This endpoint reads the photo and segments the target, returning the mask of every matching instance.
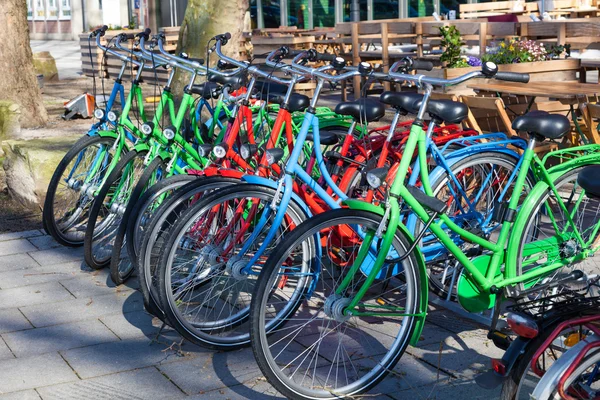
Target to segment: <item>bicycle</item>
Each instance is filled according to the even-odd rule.
[[[419,153],[422,191],[405,183],[411,160],[405,155],[387,192],[387,201],[379,206],[355,200],[345,200],[346,208],[328,211],[306,221],[280,242],[263,267],[253,294],[250,312],[251,340],[256,359],[267,380],[284,395],[295,398],[338,398],[356,395],[376,385],[398,361],[408,345],[417,345],[427,313],[427,265],[417,245],[427,232],[435,236],[463,267],[458,283],[457,298],[462,307],[469,312],[479,312],[500,304],[504,293],[517,298],[534,295],[571,279],[570,273],[556,276],[562,267],[592,255],[597,249],[595,242],[599,227],[597,209],[591,227],[578,227],[574,221],[583,221],[576,214],[579,209],[585,210],[588,201],[573,181],[581,166],[600,163],[600,146],[591,145],[556,151],[540,160],[533,150],[537,141],[562,137],[571,127],[565,116],[534,112],[515,119],[513,129],[530,133],[529,142],[513,174],[513,193],[520,194],[531,168],[537,182],[523,203],[515,194],[495,207],[495,218],[500,224],[496,243],[460,227],[446,214],[447,204],[434,197],[426,167],[425,134],[420,126],[434,85],[449,86],[478,76],[526,83],[528,75],[498,72],[494,63],[485,63],[481,70],[450,80],[397,72],[398,63],[391,68],[389,76],[418,83],[424,90],[424,97],[405,148],[405,154]],[[482,254],[471,259],[452,239],[451,234],[482,247]],[[402,210],[409,210],[419,218],[423,227],[420,232],[411,233],[402,220]],[[340,268],[329,255],[342,251],[350,262]],[[566,162],[547,169],[544,164],[548,157],[562,157]],[[570,212],[559,194],[559,189],[565,192]],[[540,216],[549,218],[540,226],[536,222]],[[336,239],[335,248],[330,247],[329,239]],[[324,343],[326,339],[335,340],[335,345]],[[286,286],[279,288],[279,281],[287,281]]]
[[[313,212],[318,213],[328,208],[339,208],[338,199],[346,199],[346,195],[323,167],[325,164],[320,150],[319,124],[308,111],[303,127],[296,140],[299,144],[305,140],[308,128],[312,127],[316,163],[321,169],[322,178],[328,187],[324,189],[297,163],[299,152],[295,149],[287,160],[284,177],[276,182],[252,176],[243,178],[249,184],[216,191],[186,211],[172,229],[162,251],[158,272],[160,303],[172,326],[188,339],[207,346],[226,349],[248,344],[250,339],[247,328],[250,293],[265,259],[281,238]],[[352,115],[355,120],[377,121],[385,110],[381,104],[360,101],[338,104],[337,112]],[[299,65],[300,59],[310,57],[308,51],[298,55],[291,65],[303,72],[319,78],[311,106],[315,106],[325,80],[344,80],[355,75],[373,72],[366,67],[334,76]],[[407,95],[398,107],[395,122],[401,113],[410,111],[414,103],[420,101],[421,95]],[[458,114],[442,113],[441,119],[453,123],[467,115],[463,104]],[[212,296],[224,299],[216,304],[203,304],[203,295],[208,302]],[[186,260],[195,259],[193,268],[186,268]],[[411,162],[412,157],[404,155],[400,161]],[[233,302],[228,300],[228,291],[232,292]],[[390,129],[388,139],[394,136],[394,130]],[[432,122],[430,126],[430,135],[436,124]],[[380,157],[379,162],[385,163],[385,159]],[[297,176],[299,181],[294,181],[293,176]],[[210,308],[214,313],[205,312]]]

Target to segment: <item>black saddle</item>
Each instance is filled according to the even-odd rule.
[[[255,90],[263,96],[275,93],[281,94],[285,94],[289,88],[285,85],[273,82],[261,80],[257,80],[254,86]]]
[[[292,112],[305,110],[310,104],[310,100],[307,96],[296,93],[291,93],[288,103],[288,111]],[[269,93],[267,100],[268,102],[277,104],[281,105],[285,98],[285,93]]]
[[[393,107],[404,114],[415,114],[418,112],[420,103],[422,101],[423,95],[418,93],[410,92],[396,92],[388,91],[380,94],[380,101]]]
[[[216,83],[210,82],[204,82],[206,83],[190,86],[192,87],[186,86],[186,87],[191,93],[199,95],[206,99],[215,98],[219,97],[219,87]]]
[[[453,124],[462,122],[468,115],[468,107],[463,103],[450,100],[429,100],[427,107],[427,111],[438,126],[442,122]]]
[[[320,144],[323,145],[333,145],[338,143],[339,139],[339,138],[335,133],[327,131],[320,131],[319,134]],[[306,137],[307,142],[308,141],[314,141],[314,137],[312,133],[313,132],[309,132]]]
[[[579,173],[577,180],[578,184],[586,191],[586,195],[590,197],[596,197],[600,198],[600,165],[594,165],[583,168]]]
[[[385,113],[385,108],[383,104],[378,101],[371,99],[362,98],[356,101],[346,102],[339,103],[335,108],[335,113],[342,115],[347,115],[358,121],[363,121],[370,122],[379,120]]]
[[[236,90],[246,85],[247,81],[247,76],[244,70],[231,76],[224,76],[216,74],[209,74],[207,78],[209,82],[212,82],[231,87],[232,90]]]
[[[522,131],[526,132],[550,139],[558,139],[564,136],[571,128],[569,119],[562,115],[554,114],[550,114],[544,111],[532,111],[524,115],[517,117],[512,124],[512,128],[517,131]]]

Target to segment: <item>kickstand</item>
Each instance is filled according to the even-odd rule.
[[[492,319],[490,327],[490,332],[493,332],[497,330],[497,326],[499,318],[501,305],[502,303],[502,294],[497,294],[496,297]]]
[[[158,339],[161,334],[163,329],[166,327],[166,323],[164,322],[163,322],[157,333],[154,338],[151,342],[151,343],[156,342],[158,343]]]

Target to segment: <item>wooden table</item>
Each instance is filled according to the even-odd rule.
[[[569,105],[569,112],[577,132],[584,143],[590,141],[582,131],[578,121],[575,105],[579,103],[580,99],[584,97],[593,97],[600,94],[600,84],[591,84],[572,82],[535,81],[526,84],[509,82],[493,81],[487,82],[468,84],[467,86],[474,90],[495,93],[499,98],[503,94],[508,94],[526,96],[531,98],[525,112],[529,111],[534,102],[537,97],[556,99],[562,103]]]

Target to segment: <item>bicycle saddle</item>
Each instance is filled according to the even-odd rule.
[[[366,98],[362,98],[356,101],[344,102],[338,104],[335,108],[335,113],[342,115],[347,115],[358,121],[363,121],[370,122],[379,120],[385,113],[385,108],[383,104],[375,100]]]
[[[205,83],[194,85],[190,87],[186,86],[185,90],[189,90],[191,93],[199,95],[206,99],[214,98],[218,98],[219,94],[218,91],[219,87],[216,83],[210,82],[205,82]]]
[[[578,184],[586,191],[586,195],[590,197],[596,197],[600,198],[600,179],[597,178],[600,176],[600,165],[594,165],[583,168],[579,173],[577,180]]]
[[[231,86],[232,90],[236,90],[246,85],[247,78],[246,71],[243,70],[231,76],[225,76],[214,74],[209,73],[208,78],[207,76],[208,81],[217,83],[226,86]]]
[[[429,100],[427,107],[427,111],[435,122],[439,125],[442,121],[447,123],[454,124],[462,122],[468,115],[468,107],[463,103],[450,100]]]
[[[288,104],[288,112],[303,111],[309,106],[310,102],[309,98],[307,96],[296,93],[292,93],[289,99]],[[281,105],[283,102],[285,97],[285,93],[269,93],[268,98],[267,97],[268,102],[277,104]]]
[[[257,80],[254,86],[255,90],[262,95],[265,96],[272,93],[285,94],[289,88],[285,85],[273,82],[262,80]]]
[[[562,115],[554,114],[550,114],[544,111],[532,111],[515,119],[512,124],[512,128],[517,131],[523,131],[549,139],[557,139],[563,137],[571,128],[569,119]]]
[[[324,131],[320,131],[319,134],[320,145],[333,145],[338,143],[339,141],[339,137],[333,132]],[[308,141],[314,141],[314,138],[312,132],[309,132],[306,137],[307,142]]]
[[[415,114],[418,112],[420,103],[424,95],[418,93],[412,92],[396,92],[388,91],[380,94],[380,101],[391,106],[404,114]]]

